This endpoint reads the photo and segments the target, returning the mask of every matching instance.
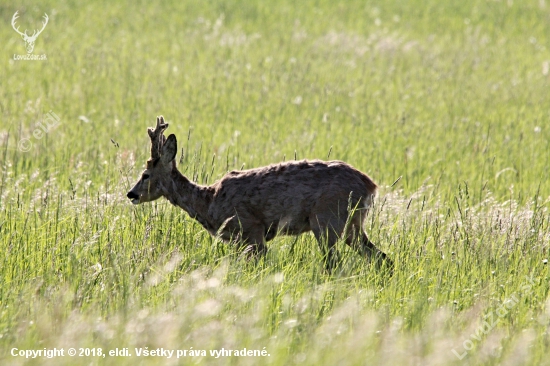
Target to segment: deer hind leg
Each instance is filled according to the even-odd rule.
[[[393,268],[393,263],[386,254],[377,248],[369,239],[367,235],[362,228],[362,220],[358,215],[352,218],[345,240],[347,244],[359,253],[363,257],[367,257],[372,262],[374,262],[379,269],[385,266],[389,268],[391,272]]]
[[[339,237],[339,233],[343,231],[345,223],[335,217],[327,217],[317,216],[310,219],[310,226],[319,245],[323,256],[327,272],[331,273],[334,268],[340,261],[340,257],[335,245]]]

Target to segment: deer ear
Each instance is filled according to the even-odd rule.
[[[174,160],[177,152],[177,142],[176,137],[174,134],[170,134],[167,139],[162,148],[161,161],[166,164],[172,162],[170,161]]]

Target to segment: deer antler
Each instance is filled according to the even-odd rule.
[[[43,22],[43,26],[41,30],[39,31],[34,30],[33,37],[35,37],[36,38],[45,28],[48,23],[49,18],[48,17],[46,13],[45,14],[44,16],[45,22]]]
[[[16,28],[16,20],[18,17],[18,11],[16,11],[12,18],[11,24],[13,28],[16,32],[22,36],[27,36],[26,31],[25,29],[25,33],[23,33],[19,31],[19,27]]]
[[[167,139],[163,134],[164,130],[169,126],[164,120],[163,116],[159,116],[157,119],[157,124],[155,128],[148,128],[148,133],[150,137],[151,141],[151,158],[154,159],[160,158],[162,147]]]
[[[16,11],[12,18],[12,20],[11,24],[13,28],[17,33],[26,38],[32,39],[36,39],[38,36],[45,28],[48,23],[49,19],[47,14],[45,13],[44,17],[45,21],[43,22],[43,26],[41,30],[35,30],[32,35],[32,36],[27,35],[27,31],[26,29],[23,33],[19,31],[19,27],[16,28],[16,19],[18,19],[18,11]]]

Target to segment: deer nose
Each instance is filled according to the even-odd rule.
[[[132,199],[130,200],[135,199],[139,199],[139,195],[138,195],[135,193],[131,191],[130,190],[127,194],[127,198]]]

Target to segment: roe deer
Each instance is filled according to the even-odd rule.
[[[220,180],[210,186],[201,186],[190,181],[176,167],[177,140],[174,134],[165,137],[163,133],[168,126],[160,115],[155,129],[149,127],[148,131],[151,141],[151,156],[140,179],[126,195],[134,205],[164,197],[174,205],[179,206],[195,219],[212,235],[218,235],[225,241],[232,240],[247,247],[244,252],[248,257],[263,255],[267,250],[265,243],[279,234],[297,235],[312,230],[326,259],[326,265],[329,272],[338,261],[338,254],[334,244],[341,238],[362,255],[375,260],[378,268],[385,264],[391,269],[392,261],[371,242],[363,230],[363,223],[378,186],[367,175],[340,161],[290,161],[253,169],[229,172]]]

